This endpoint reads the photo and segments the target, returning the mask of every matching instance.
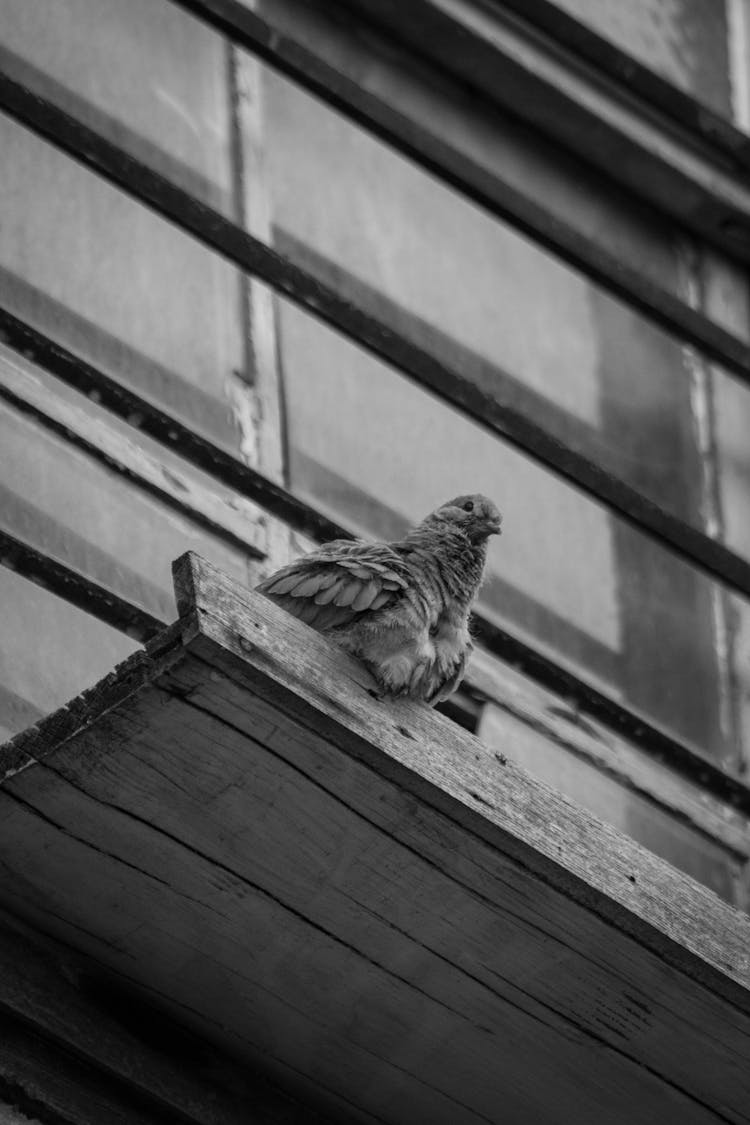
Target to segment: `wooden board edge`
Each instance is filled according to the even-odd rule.
[[[201,578],[209,564],[194,551],[187,551],[172,562],[172,574],[175,597],[179,618],[184,619],[198,611],[199,592],[201,584]]]
[[[326,710],[327,698],[311,684],[301,691],[283,682],[276,659],[264,661],[264,628],[256,629],[257,639],[245,638],[223,625],[215,611],[216,585],[250,613],[262,603],[270,615],[284,612],[191,552],[187,579],[194,628],[186,648],[212,666],[330,739],[343,753],[350,754],[484,841],[581,906],[628,935],[677,969],[745,1012],[750,1012],[750,919],[703,886],[509,762],[502,761],[501,781],[491,782],[500,794],[499,802],[469,783],[460,794],[446,790],[437,771],[418,763],[419,721],[415,719],[416,708],[410,705],[402,755],[396,756],[376,739],[354,730],[348,716],[355,718],[332,684],[333,708]],[[501,808],[509,799],[503,788],[516,789],[520,804],[538,794],[549,810],[549,836],[540,847],[509,823]],[[475,738],[428,709],[420,710],[426,739],[435,742],[435,722],[446,722],[445,737],[470,772],[476,773],[475,759],[492,757],[501,760]],[[349,686],[355,679],[362,690],[358,706],[364,708],[369,676],[365,669],[352,671],[357,662],[286,614],[313,644],[326,645]],[[630,867],[637,874],[623,877],[617,886],[586,866],[586,838],[600,837],[602,850],[611,852],[619,870]],[[682,895],[691,908],[675,912],[670,925],[655,916],[655,905],[672,895]],[[565,824],[570,828],[568,842],[582,855],[567,854],[557,841],[565,838]],[[373,727],[384,718],[379,703]],[[649,894],[643,889],[650,879],[654,882]]]
[[[15,774],[41,760],[53,749],[150,682],[184,655],[183,635],[190,631],[188,623],[178,620],[165,629],[143,648],[138,650],[91,687],[60,708],[0,746],[0,786]]]
[[[183,1121],[192,1125],[246,1125],[249,1105],[253,1106],[251,1120],[258,1125],[277,1123],[323,1125],[323,1119],[243,1061],[239,1063],[165,1011],[159,997],[137,986],[126,976],[38,930],[4,910],[0,911],[0,1026],[3,1034],[20,1029],[38,1040],[16,1058],[27,1065],[20,1084],[23,1093],[37,1092],[40,1106],[46,1106],[67,1073],[67,1059],[79,1059],[82,1068],[63,1088],[84,1101],[90,1096],[123,1105],[113,1121],[142,1121],[135,1109],[142,1110],[144,1123]],[[0,1050],[0,1086],[8,1077],[9,1052]],[[41,1044],[47,1050],[48,1064],[40,1070],[33,1062]],[[83,1120],[99,1125],[110,1117],[94,1115]],[[79,1123],[78,1113],[69,1118]]]

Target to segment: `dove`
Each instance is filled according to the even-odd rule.
[[[406,696],[432,705],[446,699],[461,683],[472,648],[468,624],[470,608],[483,578],[489,536],[500,533],[501,515],[493,502],[481,494],[459,496],[436,509],[402,539],[390,543],[341,540],[333,540],[264,579],[255,589],[362,661],[373,675],[382,697]]]

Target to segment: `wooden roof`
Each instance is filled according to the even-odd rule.
[[[101,684],[0,751],[0,905],[89,955],[237,1057],[247,1059],[296,1096],[340,1121],[448,1125],[494,1122],[514,1125],[750,1122],[750,918],[513,766],[512,745],[500,756],[442,716],[421,705],[378,701],[365,669],[262,597],[245,590],[192,554],[176,564],[180,621]]]

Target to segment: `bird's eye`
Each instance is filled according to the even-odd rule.
[[[470,500],[465,502],[462,507],[464,511],[468,512],[472,512],[474,509],[474,502]]]

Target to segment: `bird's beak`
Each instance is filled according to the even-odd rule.
[[[488,535],[495,535],[493,534],[501,535],[501,525],[502,521],[501,518],[496,518],[498,519],[488,521]]]

